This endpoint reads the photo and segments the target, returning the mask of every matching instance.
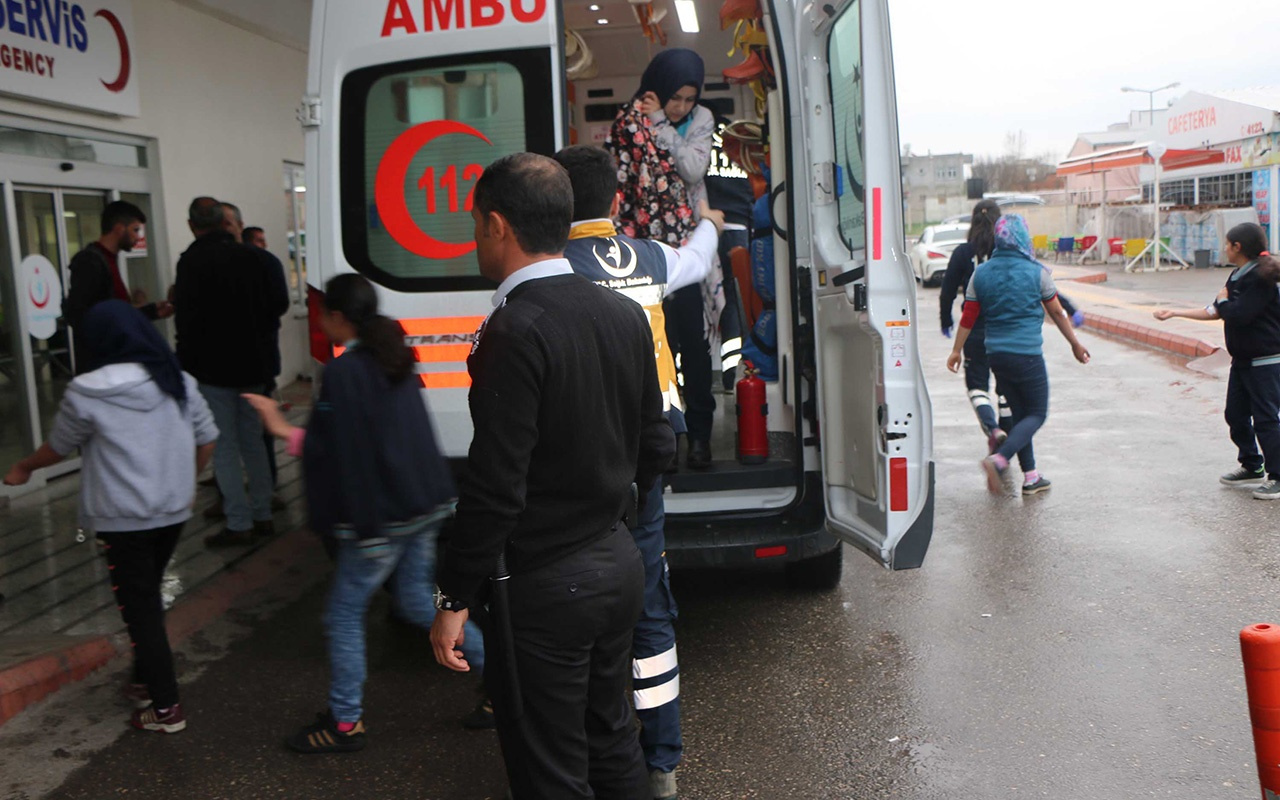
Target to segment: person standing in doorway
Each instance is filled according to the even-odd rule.
[[[271,376],[272,362],[265,344],[288,305],[288,294],[273,285],[262,252],[244,245],[223,229],[224,209],[214,198],[200,197],[189,208],[189,225],[196,239],[177,261],[175,299],[178,357],[184,368],[199,381],[199,388],[213,412],[221,435],[213,466],[224,502],[226,529],[206,538],[206,546],[217,547],[250,544],[255,536],[273,535],[270,474],[259,416],[240,395],[247,393],[263,394]],[[243,477],[248,476],[248,495]]]
[[[1227,232],[1224,254],[1235,268],[1213,302],[1204,308],[1179,310],[1161,309],[1154,316],[1162,321],[1175,317],[1203,320],[1222,319],[1226,348],[1232,359],[1227,390],[1225,416],[1232,440],[1238,450],[1239,468],[1220,477],[1221,484],[1235,486],[1259,485],[1251,495],[1260,500],[1280,500],[1280,295],[1277,291],[1280,264],[1266,252],[1266,232],[1256,223],[1240,223]]]
[[[78,369],[81,373],[89,358],[85,340],[88,336],[79,329],[86,312],[98,303],[112,298],[133,304],[132,295],[119,270],[119,254],[131,252],[142,238],[146,217],[138,206],[124,201],[114,201],[105,206],[100,219],[100,237],[72,257],[68,265],[69,279],[68,293],[63,303],[63,316],[73,329]],[[173,306],[166,300],[135,305],[145,317],[152,320],[167,318],[173,314]]]
[[[211,458],[218,435],[212,416],[192,377],[184,374],[166,341],[144,315],[124,301],[112,299],[93,305],[80,320],[90,359],[84,371],[69,384],[46,444],[11,468],[3,482],[12,485],[26,484],[34,470],[50,466],[81,449],[80,513],[83,527],[93,530],[104,545],[114,593],[132,643],[133,673],[125,694],[136,706],[130,724],[141,730],[176,733],[186,728],[164,617],[160,583],[195,499],[195,476]]]
[[[709,168],[716,122],[711,110],[699,104],[706,68],[697,52],[679,47],[658,52],[644,72],[638,94],[642,112],[648,115],[657,144],[671,153],[675,168],[687,188],[689,207],[697,212],[707,200],[705,179]],[[673,291],[665,302],[668,333],[683,379],[688,437],[686,464],[693,469],[709,469],[712,465],[711,437],[716,403],[712,393],[712,362],[709,344],[724,304],[720,270],[714,270],[705,281]]]
[[[1035,260],[1031,247],[1031,238],[1023,216],[1003,215],[995,224],[995,250],[991,258],[976,269],[967,289],[963,315],[947,365],[952,372],[958,372],[962,363],[964,345],[979,315],[986,319],[986,352],[997,383],[1012,411],[1007,439],[982,462],[990,492],[1000,494],[1011,457],[1017,454],[1023,473],[1022,495],[1030,495],[1049,490],[1051,482],[1036,470],[1032,438],[1048,417],[1049,383],[1042,353],[1044,317],[1046,310],[1082,365],[1089,362],[1090,353],[1077,339],[1069,317],[1064,313],[1049,271]]]
[[[474,435],[460,486],[455,530],[442,555],[432,643],[438,662],[459,672],[470,668],[457,649],[463,642],[462,627],[472,610],[488,601],[491,623],[486,633],[486,679],[514,800],[580,797],[651,800],[652,794],[629,698],[632,638],[643,606],[645,572],[642,557],[623,525],[637,487],[642,501],[674,456],[674,436],[663,414],[651,334],[641,306],[576,274],[563,256],[573,214],[573,187],[563,167],[547,157],[521,152],[491,163],[475,186],[473,215],[480,273],[498,284],[492,311],[479,330],[468,363]]]
[[[667,292],[700,283],[714,264],[718,230],[725,220],[721,213],[704,206],[698,226],[688,244],[678,250],[659,242],[633,239],[617,233],[612,221],[618,212],[618,170],[612,157],[600,147],[577,145],[561,150],[554,158],[568,171],[574,194],[574,221],[564,253],[575,273],[636,302],[645,309],[651,332],[667,418],[679,420],[680,409],[674,362],[667,345],[662,300]],[[675,771],[683,751],[680,721],[679,674],[674,625],[678,610],[670,588],[665,554],[663,481],[655,480],[631,533],[645,563],[645,604],[634,634],[632,659],[633,697],[641,726],[640,739],[656,800],[677,796]]]

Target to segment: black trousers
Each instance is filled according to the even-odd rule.
[[[178,702],[178,689],[171,651],[164,623],[164,612],[160,590],[164,571],[175,549],[183,523],[166,527],[141,531],[119,532],[100,532],[96,535],[105,544],[112,588],[132,642],[134,659],[133,681],[146,684],[155,708],[169,708]]]
[[[683,397],[685,404],[685,417],[690,441],[710,441],[715,408],[715,401],[711,392],[712,368],[708,342],[704,334],[704,321],[701,283],[684,287],[671,294],[664,302],[667,335],[673,354],[678,353],[680,370],[683,377]]]
[[[485,681],[494,705],[497,730],[514,800],[565,800],[594,797],[603,800],[650,800],[648,777],[629,697],[632,635],[643,605],[644,565],[629,533],[621,524],[616,531],[551,565],[514,576],[508,581],[514,653],[504,652],[497,613],[485,638],[486,660]],[[519,709],[513,705],[509,681],[513,661],[522,696]]]
[[[1280,365],[1252,366],[1246,363],[1241,365],[1233,364],[1230,370],[1224,415],[1229,427],[1231,439],[1238,448],[1238,460],[1243,468],[1253,471],[1266,468],[1270,479],[1280,481]]]
[[[744,312],[729,253],[736,247],[748,248],[749,244],[748,230],[727,230],[722,233],[719,244],[719,257],[722,270],[725,305],[720,318],[720,329],[722,348],[720,357],[724,390],[732,392],[736,383],[733,368],[740,362],[743,339],[747,332],[743,330]]]

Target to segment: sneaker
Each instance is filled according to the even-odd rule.
[[[252,532],[253,537],[258,538],[265,538],[274,536],[276,532],[272,520],[265,520],[263,521],[254,521]]]
[[[650,773],[650,784],[652,797],[656,800],[677,800],[677,782],[674,772],[666,772],[655,770]]]
[[[1254,499],[1265,500],[1275,500],[1280,499],[1280,481],[1272,480],[1268,480],[1251,493]]]
[[[130,721],[133,727],[140,730],[154,731],[170,734],[180,732],[186,728],[186,720],[179,703],[168,709],[157,709],[153,706],[143,709],[134,710]]]
[[[125,686],[123,693],[125,697],[132,705],[135,710],[140,710],[148,708],[152,705],[152,702],[147,685],[139,683],[130,683]]]
[[[329,711],[318,714],[314,723],[301,729],[287,740],[287,746],[295,752],[309,754],[352,752],[363,749],[366,744],[365,728],[362,720],[357,721],[353,729],[345,733],[338,730],[336,722]]]
[[[1264,483],[1266,480],[1266,470],[1261,468],[1254,471],[1241,467],[1233,471],[1220,476],[1219,480],[1222,485],[1242,485]]]
[[[253,544],[253,530],[237,531],[227,528],[215,534],[205,537],[204,542],[207,548],[216,548],[242,546]]]
[[[488,697],[481,699],[474,709],[462,719],[462,724],[464,728],[472,730],[481,730],[492,729],[496,727],[492,702]]]
[[[981,461],[981,463],[987,478],[987,482],[988,490],[993,494],[1002,494],[1004,489],[1003,484],[1003,472],[991,455]]]
[[[1051,482],[1047,479],[1041,476],[1035,482],[1023,485],[1022,492],[1023,496],[1038,494],[1051,489]]]
[[[995,428],[988,434],[988,440],[989,454],[995,454],[1007,439],[1007,434],[1003,429]]]

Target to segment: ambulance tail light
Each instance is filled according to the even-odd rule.
[[[323,292],[311,286],[307,286],[307,295],[308,326],[311,356],[321,364],[327,364],[334,357],[332,345],[320,324],[321,315],[323,311]]]

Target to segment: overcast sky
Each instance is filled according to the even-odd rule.
[[[1119,92],[1121,85],[1150,89],[1178,81],[1180,88],[1155,94],[1156,109],[1188,90],[1206,91],[1280,84],[1280,48],[1274,36],[1280,29],[1280,3],[1275,0],[1217,0],[1211,3],[1193,3],[1188,0],[1025,0],[1013,3],[959,3],[954,0],[889,0],[893,38],[901,139],[915,153],[965,152],[980,155],[1001,153],[1007,132],[1024,130],[1029,156],[1047,152],[1064,157],[1078,132],[1104,130],[1111,123],[1126,120],[1131,109],[1147,109],[1148,94]]]

